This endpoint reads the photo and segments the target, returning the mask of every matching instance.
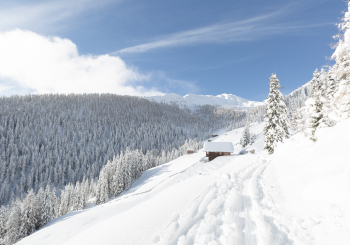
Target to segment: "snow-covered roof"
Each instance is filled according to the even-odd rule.
[[[233,144],[230,142],[205,142],[204,145],[204,151],[209,152],[234,152]]]
[[[187,151],[194,151],[194,148],[187,148]]]

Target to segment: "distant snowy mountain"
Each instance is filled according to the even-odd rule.
[[[161,96],[154,96],[146,97],[146,99],[153,100],[157,102],[161,102],[170,103],[175,102],[181,106],[186,106],[190,108],[194,108],[196,104],[197,105],[216,105],[221,106],[226,108],[230,108],[235,109],[233,108],[245,109],[250,108],[264,104],[264,102],[260,102],[252,101],[242,98],[232,94],[223,94],[215,96],[211,95],[202,95],[188,94],[183,97],[177,94],[171,93],[173,94],[169,94]]]

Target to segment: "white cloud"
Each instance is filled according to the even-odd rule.
[[[141,74],[134,68],[127,66],[123,60],[118,57],[107,55],[94,56],[90,55],[80,55],[75,44],[70,40],[57,37],[45,37],[30,31],[23,31],[19,29],[0,34],[0,93],[5,95],[30,92],[35,93],[113,93],[127,95],[141,95],[146,96],[163,94],[155,89],[148,89],[139,85],[143,82],[147,82],[151,76]]]

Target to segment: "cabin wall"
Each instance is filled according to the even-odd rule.
[[[211,161],[217,157],[220,156],[227,156],[231,154],[232,153],[226,152],[206,152],[206,157],[210,158],[209,159],[209,161]]]

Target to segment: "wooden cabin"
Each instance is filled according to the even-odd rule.
[[[191,154],[195,152],[195,149],[193,148],[187,148],[187,154]]]
[[[210,158],[209,159],[209,161],[211,161],[217,157],[220,156],[228,156],[232,153],[234,152],[233,144],[230,142],[205,142],[204,145],[204,150],[206,153],[206,157]]]
[[[217,137],[218,135],[213,134],[212,137],[213,139],[213,137]]]

